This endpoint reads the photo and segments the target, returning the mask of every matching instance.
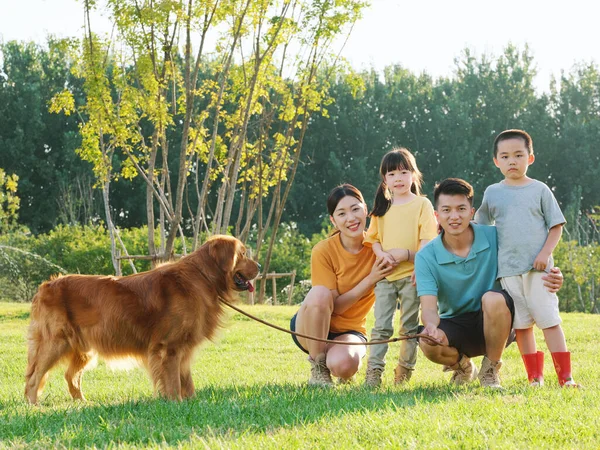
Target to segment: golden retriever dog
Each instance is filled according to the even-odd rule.
[[[213,338],[220,323],[223,306],[219,299],[232,301],[236,292],[254,289],[250,281],[259,274],[259,265],[247,257],[245,247],[238,239],[228,236],[214,236],[194,252],[176,262],[165,264],[147,272],[124,277],[81,275],[62,276],[43,283],[33,299],[28,337],[28,366],[26,372],[25,396],[31,404],[36,404],[47,379],[49,370],[61,360],[66,360],[68,364],[65,376],[71,396],[75,399],[84,399],[81,387],[83,371],[98,355],[106,359],[133,357],[141,361],[148,370],[156,390],[167,399],[179,400],[195,395],[190,366],[193,351],[202,341]]]

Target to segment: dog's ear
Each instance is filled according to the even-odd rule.
[[[236,240],[227,238],[216,237],[208,241],[210,257],[214,260],[216,265],[224,272],[233,272],[234,268],[236,267],[238,255],[238,244]]]

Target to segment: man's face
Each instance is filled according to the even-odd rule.
[[[470,221],[474,213],[474,208],[470,205],[469,201],[465,195],[456,195],[441,194],[439,195],[435,213],[437,220],[445,232],[453,236],[458,236],[468,229]]]

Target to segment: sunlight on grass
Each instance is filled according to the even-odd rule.
[[[517,348],[513,344],[505,353],[502,374],[505,391],[497,392],[482,389],[477,383],[464,387],[449,387],[447,374],[420,355],[417,369],[409,386],[393,386],[393,362],[398,354],[398,344],[391,346],[382,389],[370,390],[363,387],[364,366],[355,383],[328,390],[306,387],[310,365],[288,335],[253,322],[238,314],[230,314],[215,343],[205,343],[196,356],[193,367],[196,396],[187,402],[173,403],[154,397],[151,383],[144,370],[113,371],[102,362],[84,375],[83,389],[88,401],[84,403],[71,401],[60,367],[52,371],[39,406],[29,406],[22,398],[26,357],[26,335],[29,305],[0,303],[0,448],[101,447],[138,448],[142,447],[189,448],[390,448],[598,448],[600,440],[600,396],[597,388],[600,376],[600,317],[581,314],[563,314],[564,326],[572,356],[575,378],[586,387],[581,390],[559,389],[549,355],[546,360],[546,388],[529,389]],[[277,306],[243,306],[253,314],[285,327],[297,307]],[[536,331],[540,349],[546,351],[541,333]]]

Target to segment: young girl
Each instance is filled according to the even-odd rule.
[[[437,235],[437,225],[432,204],[420,191],[422,175],[417,167],[414,156],[405,148],[399,148],[389,152],[383,157],[380,168],[380,172],[382,179],[377,192],[365,244],[371,244],[375,255],[392,264],[396,262],[388,250],[396,248],[405,248],[409,250],[409,259],[397,265],[394,271],[375,285],[375,325],[371,332],[371,340],[388,340],[393,334],[393,322],[396,309],[400,309],[400,334],[416,333],[419,323],[419,302],[414,282],[414,255],[423,246]],[[395,370],[395,383],[400,384],[409,380],[414,369],[417,355],[417,342],[413,340],[403,340],[400,345],[400,354],[399,363]],[[385,365],[385,358],[388,348],[387,344],[371,346],[365,383],[372,387],[379,386]]]

